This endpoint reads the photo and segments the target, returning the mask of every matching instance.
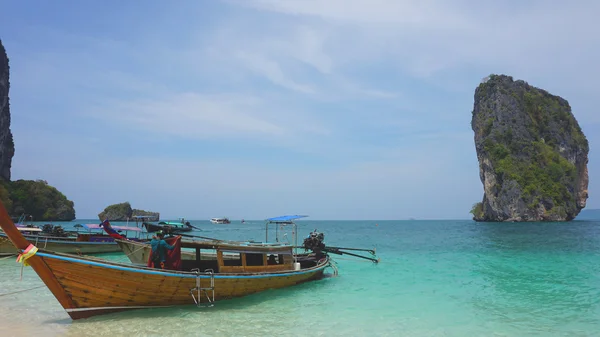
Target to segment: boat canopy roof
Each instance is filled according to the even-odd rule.
[[[141,232],[142,230],[141,228],[130,226],[119,226],[111,225],[112,228],[118,231],[126,231]],[[98,229],[102,229],[99,224],[83,224],[83,227],[89,230]]]
[[[270,223],[292,223],[292,221],[298,219],[306,217],[309,217],[306,215],[285,215],[283,216],[275,217],[267,219],[265,220],[268,221]]]
[[[31,232],[40,232],[43,230],[37,227],[24,227],[20,226],[16,228],[20,231]]]
[[[275,254],[292,254],[292,246],[287,243],[273,243],[251,242],[224,241],[216,240],[195,240],[189,241],[181,241],[181,248],[188,248],[212,249],[230,252],[257,253],[262,254],[274,253]]]

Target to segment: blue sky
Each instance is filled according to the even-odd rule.
[[[183,217],[201,219],[224,215],[233,218],[260,219],[283,214],[308,214],[314,219],[468,219],[471,205],[483,197],[470,122],[475,87],[490,73],[512,75],[567,99],[590,142],[590,180],[588,208],[600,208],[600,184],[593,178],[600,164],[596,154],[600,116],[597,106],[600,50],[599,1],[481,1],[317,0],[145,1],[58,1],[4,2],[0,35],[10,57],[12,126],[16,147],[12,171],[13,179],[44,179],[74,201],[78,218],[94,218],[106,205],[129,200],[133,207],[161,212],[163,218]]]

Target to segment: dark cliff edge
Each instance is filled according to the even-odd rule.
[[[11,177],[11,165],[15,150],[14,146],[13,137],[10,127],[11,118],[10,113],[9,90],[10,90],[9,63],[7,53],[0,39],[0,178],[5,181],[10,181]]]
[[[36,221],[70,221],[75,219],[74,203],[66,198],[63,194],[43,180],[23,180],[11,181],[11,171],[12,159],[15,153],[15,149],[13,137],[10,127],[11,119],[9,97],[10,84],[9,71],[9,60],[5,49],[0,39],[0,199],[11,216],[16,219],[22,215],[28,215],[28,219]]]
[[[153,212],[142,210],[132,208],[129,202],[120,203],[107,206],[102,212],[98,214],[99,220],[102,221],[107,219],[110,221],[122,221],[135,220],[135,217],[144,217],[146,221],[159,221],[160,215],[158,212]]]
[[[588,142],[572,112],[569,103],[564,99],[532,86],[522,80],[514,81],[512,77],[503,75],[490,75],[476,88],[471,122],[484,192],[483,200],[472,207],[473,219],[477,221],[572,221],[586,205],[588,194],[588,171],[587,167],[589,148]]]

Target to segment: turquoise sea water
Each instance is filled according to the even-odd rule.
[[[239,299],[219,302],[212,308],[183,307],[132,311],[72,321],[46,287],[6,296],[7,292],[43,285],[31,268],[24,268],[23,280],[19,281],[21,270],[14,257],[0,261],[0,336],[194,336],[514,336],[600,336],[600,221],[575,221],[570,223],[490,224],[466,221],[298,221],[300,234],[304,236],[316,228],[325,233],[326,244],[350,247],[376,248],[381,261],[379,265],[348,257],[333,256],[339,269],[339,276],[284,289],[269,291]],[[258,221],[244,224],[214,225],[204,221],[191,221],[204,230],[195,234],[230,239],[264,239],[264,224]],[[123,254],[106,254],[107,259],[127,261]]]

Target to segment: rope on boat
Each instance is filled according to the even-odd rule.
[[[20,290],[12,292],[0,294],[0,297],[5,296],[11,295],[14,294],[28,291],[33,290],[44,287],[46,287],[46,285],[40,285],[35,287],[22,290]]]
[[[368,262],[373,263],[372,261],[368,260],[357,260],[353,258],[349,258],[337,257],[336,255],[335,259],[337,260],[341,260],[357,262]]]
[[[338,272],[337,263],[335,261],[331,260],[330,260],[328,264],[328,267],[332,268],[334,277],[338,276]]]
[[[142,247],[135,250],[129,253],[126,253],[126,254],[128,257],[133,254],[141,250],[146,248],[147,247],[143,246]]]

